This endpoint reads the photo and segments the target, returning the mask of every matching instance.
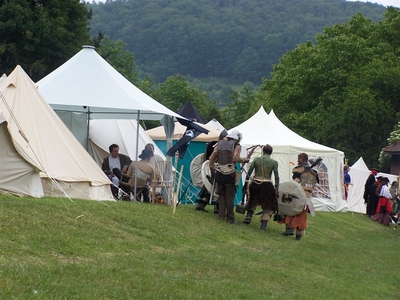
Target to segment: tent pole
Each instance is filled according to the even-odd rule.
[[[90,126],[90,107],[88,107],[87,120],[87,132],[86,147],[86,151],[90,150],[89,149],[88,147],[89,145],[89,132],[90,128],[89,130]]]
[[[138,154],[139,136],[139,129],[140,123],[139,125],[140,117],[140,110],[138,110],[137,123],[136,140],[136,144],[135,165],[135,169],[134,186],[134,197],[135,201],[136,199],[137,191],[136,193],[137,187],[137,183],[138,165]]]

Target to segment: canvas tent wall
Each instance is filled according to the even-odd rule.
[[[10,194],[20,196],[42,197],[44,195],[39,173],[39,170],[29,163],[20,155],[15,147],[13,140],[8,129],[8,123],[2,112],[0,110],[0,191],[1,194]],[[20,149],[21,152],[28,146],[26,141]]]
[[[371,172],[365,163],[362,157],[361,157],[350,167],[349,174],[351,178],[351,184],[349,188],[347,203],[348,203],[348,211],[351,211],[364,214],[366,213],[366,207],[364,203],[365,202],[363,196],[365,183],[367,179]],[[398,181],[398,177],[396,175],[379,172],[376,176],[381,176],[388,177],[391,182]]]
[[[154,144],[155,162],[159,175],[164,173],[166,157],[149,136],[143,128],[139,125],[139,139],[132,138],[132,133],[137,131],[137,123],[135,120],[117,119],[112,120],[108,119],[99,119],[90,121],[90,128],[89,145],[88,152],[94,159],[98,165],[101,165],[105,157],[109,156],[109,146],[115,142],[120,148],[120,153],[126,154],[133,159],[139,155],[148,143]],[[136,142],[139,142],[138,150],[138,155],[136,155]]]
[[[271,157],[278,161],[280,182],[291,180],[292,175],[291,170],[297,162],[297,158],[298,154],[303,152],[307,153],[310,159],[319,157],[323,157],[323,169],[320,170],[320,181],[325,185],[329,191],[329,196],[323,188],[312,200],[316,210],[321,211],[346,211],[346,203],[343,199],[343,187],[341,177],[343,165],[344,155],[341,151],[318,144],[308,140],[298,135],[283,124],[276,116],[272,110],[268,115],[262,106],[257,113],[241,124],[228,131],[230,132],[235,129],[243,134],[243,138],[241,144],[247,146],[269,144],[273,147],[273,153]],[[252,156],[260,155],[260,151],[256,151]]]
[[[77,198],[99,200],[113,200],[110,190],[110,181],[86,151],[79,143],[39,93],[36,86],[20,66],[17,66],[13,72],[0,84],[1,97],[0,108],[8,125],[8,129],[15,148],[23,159],[40,171],[44,194],[51,196],[68,196],[72,198]],[[2,171],[11,161],[5,161],[0,166]]]
[[[225,128],[219,121],[214,118],[213,119],[206,123],[206,125],[210,127],[218,130],[221,131],[225,130]]]

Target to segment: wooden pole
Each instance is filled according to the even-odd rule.
[[[177,204],[177,201],[179,194],[181,182],[182,177],[183,173],[183,167],[184,167],[182,164],[180,171],[178,183],[176,193],[175,191],[173,206],[173,213],[175,213]]]

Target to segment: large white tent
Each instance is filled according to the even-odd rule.
[[[88,124],[90,119],[123,119],[160,120],[164,124],[176,117],[182,117],[161,104],[139,89],[130,82],[97,53],[93,46],[83,46],[83,49],[58,68],[39,81],[37,83],[39,91],[72,131],[77,138],[81,137],[80,141],[85,148],[88,136]],[[79,119],[81,125],[76,125]],[[86,141],[81,140],[86,137]]]
[[[79,143],[39,93],[35,84],[19,65],[0,85],[1,98],[0,103],[0,110],[7,125],[10,141],[4,145],[6,139],[2,139],[2,147],[14,148],[20,156],[40,174],[42,185],[42,192],[36,184],[37,191],[29,194],[38,197],[45,195],[98,200],[113,200],[110,190],[110,181],[86,151]],[[14,183],[18,182],[23,185],[30,185],[29,181],[24,183],[22,179],[28,173],[32,173],[32,168],[20,162],[14,164],[15,160],[7,157],[1,157],[0,173],[7,175],[8,169],[13,168]],[[7,190],[7,186],[2,186],[0,190]],[[16,172],[19,168],[20,172]]]
[[[350,167],[349,174],[351,178],[351,183],[349,187],[348,197],[347,201],[348,205],[348,211],[351,211],[366,214],[366,208],[363,197],[365,183],[368,177],[371,172],[365,163],[362,157],[361,157]],[[389,177],[390,182],[397,181],[398,179],[396,175],[379,172],[377,176]]]
[[[280,181],[283,182],[291,179],[292,175],[291,170],[297,163],[297,158],[298,154],[304,152],[308,154],[310,160],[320,157],[323,159],[323,163],[319,166],[320,181],[321,183],[314,194],[312,199],[315,209],[319,211],[346,211],[346,202],[343,198],[343,180],[342,172],[344,157],[343,152],[308,140],[295,133],[282,123],[276,116],[272,110],[268,115],[262,106],[257,113],[241,124],[228,131],[230,132],[235,129],[242,133],[243,137],[241,144],[247,147],[257,145],[270,144],[273,148],[273,153],[271,157],[278,161]],[[258,151],[252,155],[260,155]]]
[[[45,77],[37,82],[39,90],[51,106],[70,129],[82,145],[87,149],[89,141],[89,125],[91,119],[128,119],[143,120],[159,120],[163,126],[168,138],[167,145],[172,146],[171,132],[173,131],[174,122],[175,118],[184,118],[161,104],[139,89],[130,82],[97,53],[93,46],[83,46],[83,49],[65,63]],[[136,132],[131,133],[132,138],[140,138],[139,126]],[[171,164],[167,164],[169,169],[165,173],[172,177],[172,169]],[[139,143],[137,142],[136,154],[139,152]],[[136,156],[131,159],[137,160]]]

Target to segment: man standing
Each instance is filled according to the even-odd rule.
[[[136,193],[138,200],[143,196],[143,202],[150,202],[149,192],[149,188],[148,184],[155,180],[155,173],[156,173],[154,165],[150,161],[153,156],[153,152],[146,147],[138,157],[142,159],[140,161],[131,163],[126,174],[129,179],[128,183],[133,188],[135,184],[135,175],[136,163],[137,165]]]
[[[237,222],[234,218],[234,198],[236,191],[235,181],[236,179],[236,163],[238,162],[243,163],[249,160],[240,158],[240,154],[241,150],[240,141],[242,139],[242,135],[236,130],[234,130],[223,139],[218,141],[217,145],[210,157],[209,162],[210,169],[212,173],[215,173],[215,181],[218,186],[217,192],[218,192],[219,201],[218,218],[222,220],[226,219],[230,224],[237,224]]]
[[[309,165],[308,160],[308,155],[305,153],[300,153],[298,156],[298,165],[292,169],[292,177],[296,182],[300,183],[306,195],[307,199],[307,204],[302,212],[294,216],[285,216],[284,222],[286,225],[286,230],[280,234],[287,236],[294,234],[293,229],[296,229],[296,240],[300,240],[304,234],[307,226],[307,218],[308,206],[311,205],[311,195],[315,185],[319,181],[317,172]]]
[[[119,147],[116,143],[109,146],[110,156],[104,158],[102,165],[102,169],[113,183],[116,185],[111,187],[114,197],[117,192],[117,188],[115,188],[119,186],[119,181],[121,177],[121,173],[126,173],[127,170],[131,162],[132,162],[129,156],[124,155],[119,153]]]
[[[364,195],[363,196],[365,205],[366,204],[368,204],[369,193],[371,186],[375,183],[376,179],[375,178],[378,172],[379,171],[375,168],[372,168],[368,178],[367,179],[365,183]]]
[[[254,172],[254,176],[249,186],[249,200],[246,205],[247,214],[243,223],[250,224],[253,215],[257,205],[261,205],[263,212],[262,210],[260,230],[266,231],[266,226],[272,215],[276,210],[277,206],[276,195],[277,197],[276,190],[279,184],[278,162],[269,157],[274,149],[267,143],[263,148],[263,153],[261,157],[256,157],[250,164],[246,178],[246,185],[248,184],[250,176]],[[275,184],[275,189],[271,179],[272,172],[274,172]]]

